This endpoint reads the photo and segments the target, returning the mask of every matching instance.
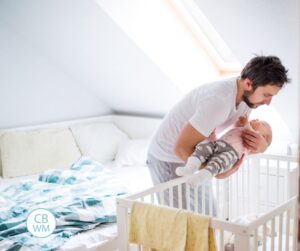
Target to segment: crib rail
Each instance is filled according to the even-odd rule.
[[[131,199],[125,198],[117,198],[117,216],[118,222],[117,220],[118,228],[118,243],[119,251],[130,251],[131,249],[128,240],[128,231],[129,231],[128,227],[129,223],[128,220],[128,216],[130,213],[132,206],[135,201]],[[210,227],[217,229],[222,233],[224,238],[224,231],[228,231],[234,233],[238,235],[242,238],[246,237],[249,232],[248,227],[242,224],[236,223],[230,223],[230,222],[217,219],[213,219],[210,223]],[[219,240],[224,247],[224,239],[225,238]],[[141,250],[141,246],[138,245],[138,250]]]
[[[297,229],[296,218],[297,211],[296,209],[297,195],[293,196],[294,191],[290,187],[293,178],[298,177],[298,165],[296,157],[269,155],[255,155],[247,158],[238,173],[225,180],[220,180],[214,179],[213,185],[210,189],[205,185],[200,185],[196,190],[186,183],[188,178],[184,177],[173,180],[153,187],[138,193],[117,199],[117,212],[119,237],[118,239],[120,251],[130,251],[127,237],[128,235],[128,216],[134,201],[140,201],[157,205],[173,207],[212,216],[211,225],[215,230],[216,239],[218,246],[218,250],[224,250],[230,238],[231,239],[230,250],[241,251],[272,251],[289,250],[296,251],[296,233]],[[239,222],[233,220],[249,214],[261,215],[250,222]],[[214,199],[212,193],[216,197],[218,206],[215,211],[213,205]]]
[[[262,250],[264,251],[268,250],[273,251],[290,250],[297,251],[297,226],[298,228],[297,219],[297,207],[298,195],[293,197],[273,210],[259,217],[248,225],[250,235],[254,236],[252,245],[254,250],[258,250],[258,233],[262,231]],[[267,237],[270,237],[271,239],[269,243],[267,241]],[[275,237],[277,237],[277,241],[275,241]],[[277,247],[275,250],[275,246]]]
[[[215,229],[219,250],[224,250],[226,244],[224,240],[225,234],[235,236],[234,245],[234,250],[253,251],[257,251],[261,242],[262,250],[269,251],[291,250],[296,251],[296,235],[297,229],[296,218],[296,213],[297,195],[272,211],[260,217],[248,224],[237,223],[221,220],[216,218],[212,218],[210,226]],[[127,237],[128,235],[128,214],[129,214],[133,204],[137,198],[132,199],[126,198],[118,198],[117,201],[118,208],[117,210],[119,238],[118,241],[119,250],[129,251],[130,249]],[[278,236],[276,250],[275,247],[275,236]],[[259,232],[262,232],[262,239],[259,241]],[[267,239],[268,235],[272,238],[268,244]],[[267,231],[267,227],[270,222],[271,227],[269,231]],[[290,245],[290,235],[293,239]],[[292,212],[295,217],[290,217]],[[278,223],[276,228],[275,224],[276,220]],[[142,193],[142,197],[146,194]],[[292,224],[292,229],[290,226]]]
[[[248,156],[243,165],[238,172],[227,179],[223,180],[213,179],[213,186],[201,186],[197,189],[192,188],[186,184],[187,178],[184,177],[161,184],[137,194],[132,195],[130,199],[139,199],[144,200],[146,196],[152,193],[152,199],[147,201],[153,203],[156,197],[154,191],[161,202],[162,200],[164,205],[173,206],[211,215],[218,215],[218,218],[225,220],[237,218],[244,215],[255,214],[255,215],[262,214],[266,212],[297,194],[298,163],[296,157],[258,154],[259,155]],[[179,205],[174,205],[174,196],[178,194],[178,201]],[[181,197],[186,195],[187,200],[183,205]],[[194,205],[188,200],[192,197],[196,198]],[[214,210],[213,203],[214,199],[218,202]],[[202,201],[196,201],[199,197]]]
[[[229,189],[228,199],[230,205],[230,209],[227,217],[231,219],[248,214],[261,214],[266,212],[297,194],[298,186],[297,187],[299,171],[297,158],[293,156],[285,156],[275,155],[257,154],[246,158],[243,165],[238,172],[225,181],[228,185]]]

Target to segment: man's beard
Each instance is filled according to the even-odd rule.
[[[242,100],[246,103],[248,107],[254,109],[252,108],[257,108],[258,106],[258,105],[251,102],[250,103],[249,96],[254,92],[252,91],[244,91],[244,93],[242,97]]]

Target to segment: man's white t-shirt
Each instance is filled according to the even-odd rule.
[[[207,137],[216,129],[217,133],[222,131],[234,123],[240,116],[245,115],[249,116],[251,109],[247,106],[245,102],[241,102],[236,108],[237,82],[237,78],[229,78],[202,85],[196,88],[186,95],[180,102],[176,104],[170,112],[166,115],[157,131],[153,137],[149,149],[149,153],[161,161],[179,163],[183,162],[180,158],[176,156],[173,149],[178,136],[183,127],[189,122],[198,132]]]

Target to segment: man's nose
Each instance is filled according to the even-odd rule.
[[[271,105],[270,104],[272,100],[272,97],[269,97],[265,99],[263,103],[267,105]]]

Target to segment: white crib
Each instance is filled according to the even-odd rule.
[[[173,207],[173,193],[174,189],[178,191],[179,196],[179,208],[182,208],[182,198],[181,193],[183,185],[186,188],[187,210],[191,210],[202,214],[207,213],[212,216],[211,225],[215,230],[215,236],[218,248],[221,251],[225,250],[246,251],[277,251],[297,250],[296,234],[297,232],[297,199],[298,165],[296,157],[285,156],[265,155],[261,154],[248,157],[238,172],[227,179],[223,180],[214,179],[212,188],[208,193],[215,196],[209,196],[208,205],[205,207],[204,192],[204,186],[202,186],[202,196],[199,197],[198,190],[190,188],[184,177],[161,184],[147,190],[117,200],[118,238],[119,251],[141,250],[141,245],[128,244],[128,214],[134,201],[141,201],[153,204],[159,204],[159,201],[163,202],[166,195],[168,200],[167,206]],[[213,198],[215,198],[217,217],[213,216]],[[190,192],[194,193],[194,206],[190,206],[191,201],[190,196]],[[198,207],[198,198],[202,198],[202,205]],[[160,198],[158,201],[156,195]]]

